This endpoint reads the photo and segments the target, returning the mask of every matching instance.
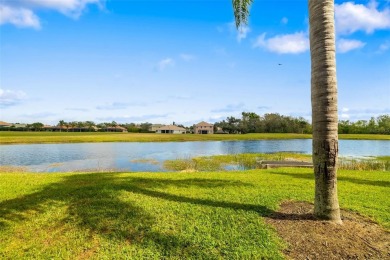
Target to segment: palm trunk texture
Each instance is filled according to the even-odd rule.
[[[315,198],[314,213],[318,218],[329,220],[336,223],[341,223],[340,211],[337,193],[337,175],[338,153],[338,126],[337,93],[336,66],[335,52],[334,4],[334,0],[309,0],[310,43],[311,61],[311,91],[312,113],[313,139],[312,147],[313,149],[313,159],[315,178]]]

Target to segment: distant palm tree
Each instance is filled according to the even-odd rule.
[[[58,124],[58,125],[60,128],[60,132],[62,132],[62,129],[65,124],[65,121],[64,120],[60,120]]]
[[[79,132],[81,132],[83,127],[84,127],[84,122],[80,121],[77,122],[77,127],[79,128]]]
[[[77,125],[77,122],[75,121],[73,121],[68,124],[71,126],[72,132],[75,132],[75,129]]]
[[[87,121],[84,123],[86,124],[84,125],[88,127],[88,131],[92,131],[94,126],[95,126],[95,123],[92,121]]]
[[[337,191],[338,138],[337,82],[336,78],[335,43],[334,12],[334,0],[309,0],[310,47],[311,59],[311,94],[313,135],[312,150],[315,178],[315,200],[314,213],[317,217],[341,224],[340,212]],[[233,0],[233,6],[235,19],[237,28],[239,29],[248,22],[249,10],[253,0]]]

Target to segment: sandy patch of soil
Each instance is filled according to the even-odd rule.
[[[343,224],[339,225],[315,219],[313,215],[313,205],[306,202],[295,202],[289,201],[281,204],[280,209],[265,220],[272,225],[280,236],[289,246],[283,251],[287,258],[294,259],[390,259],[390,233],[380,226],[372,221],[357,214],[349,211],[341,210]]]

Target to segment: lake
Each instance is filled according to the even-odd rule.
[[[139,143],[135,142],[121,143],[87,143],[65,144],[40,144],[18,145],[0,145],[0,165],[25,166],[29,171],[40,172],[81,171],[94,169],[105,170],[150,171],[164,171],[162,164],[164,160],[188,158],[200,156],[223,154],[254,153],[293,152],[311,154],[311,139],[294,139],[292,140],[267,140],[245,141],[218,141],[196,142],[161,142]],[[340,156],[349,157],[361,157],[390,155],[390,141],[376,140],[339,140]]]

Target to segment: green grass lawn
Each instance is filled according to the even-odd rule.
[[[179,135],[169,134],[157,134],[151,133],[147,134],[137,133],[127,133],[87,132],[83,133],[71,132],[22,132],[0,131],[0,144],[45,143],[69,143],[92,142],[156,142],[179,141],[212,141],[245,140],[256,140],[279,139],[308,139],[312,136],[308,134],[278,134],[274,133],[270,134],[265,133],[253,134],[222,134],[206,135],[184,134]],[[340,135],[340,139],[373,140],[390,140],[390,135]]]
[[[279,259],[283,257],[281,253],[284,245],[271,227],[265,224],[264,217],[276,210],[281,202],[286,200],[313,201],[313,178],[311,169],[280,169],[234,172],[158,173],[69,173],[47,174],[19,173],[0,173],[0,259],[7,259],[142,259],[159,259],[163,258],[176,259]],[[374,220],[387,229],[390,229],[390,204],[388,198],[390,183],[390,174],[386,172],[339,171],[339,197],[342,208],[355,211]]]

